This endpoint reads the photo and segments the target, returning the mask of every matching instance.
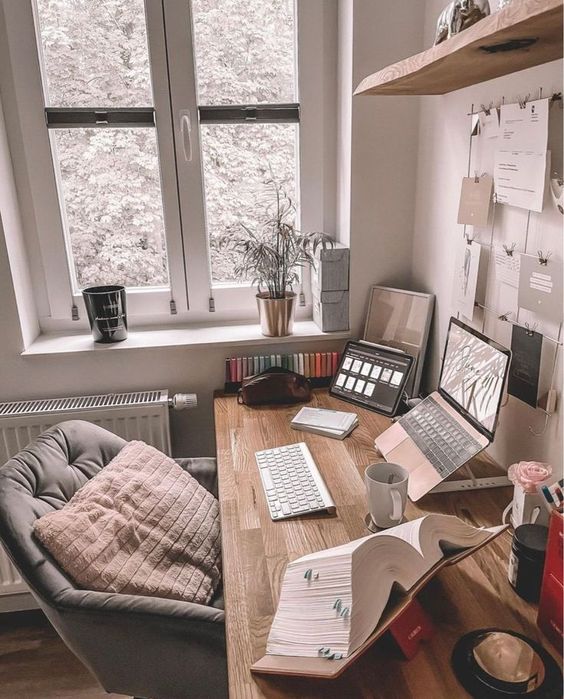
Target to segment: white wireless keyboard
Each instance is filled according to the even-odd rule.
[[[306,444],[304,442],[256,452],[255,455],[272,520],[279,520],[320,511],[335,512],[335,505],[319,472],[316,464]]]

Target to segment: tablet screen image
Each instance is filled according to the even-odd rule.
[[[408,354],[387,347],[359,341],[349,341],[342,354],[340,365],[330,388],[331,395],[365,407],[388,416],[393,416],[396,412],[405,388],[414,359]]]

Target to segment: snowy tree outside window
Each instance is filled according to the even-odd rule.
[[[169,277],[156,133],[154,128],[102,128],[54,129],[50,131],[71,265],[78,289],[97,284],[123,284],[131,288],[168,287]],[[150,107],[153,103],[143,0],[36,0],[47,107]],[[295,8],[293,0],[191,0],[199,105],[297,103],[296,72]],[[243,223],[251,228],[264,208],[266,184],[273,176],[292,200],[297,201],[298,124],[204,124],[200,127],[207,226],[213,283],[233,282],[236,259],[215,243]]]

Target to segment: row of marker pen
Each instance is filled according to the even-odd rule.
[[[225,360],[225,380],[230,383],[241,382],[243,378],[257,374],[274,366],[288,369],[307,377],[316,378],[332,377],[336,373],[339,363],[339,352],[317,352],[311,353],[277,354],[246,357],[232,357]]]

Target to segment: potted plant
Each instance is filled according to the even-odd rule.
[[[267,207],[263,216],[258,222],[254,231],[245,225],[240,224],[245,234],[241,236],[227,236],[222,239],[222,243],[238,254],[240,259],[234,269],[235,275],[244,280],[250,279],[252,284],[258,288],[256,295],[262,334],[271,338],[292,335],[297,295],[292,287],[300,282],[299,269],[308,266],[313,266],[315,251],[321,245],[325,248],[328,244],[333,246],[333,240],[323,233],[301,233],[294,227],[295,207],[292,201],[275,182],[271,182],[275,195],[273,205]]]

